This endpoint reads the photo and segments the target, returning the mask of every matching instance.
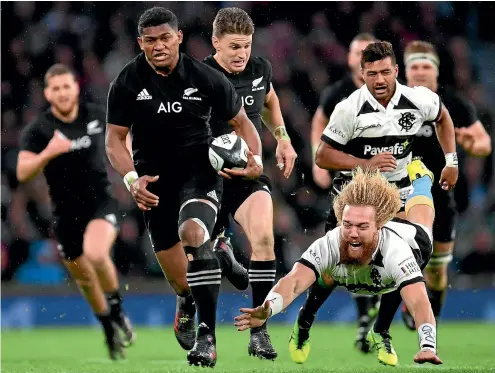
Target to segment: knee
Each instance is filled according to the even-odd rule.
[[[258,259],[264,260],[268,260],[273,259],[274,253],[274,238],[272,233],[260,230],[258,230],[251,242],[253,254],[257,256]]]
[[[425,270],[425,279],[427,284],[430,289],[439,291],[444,290],[447,286],[447,264],[436,264],[438,265],[428,266]]]
[[[98,248],[92,248],[94,249],[87,250],[83,253],[88,260],[95,268],[99,268],[103,266],[108,258],[109,258],[109,256],[101,250],[96,249]]]
[[[202,245],[205,241],[205,230],[197,223],[191,219],[190,219],[183,222],[179,228],[179,236],[183,246],[198,247]]]

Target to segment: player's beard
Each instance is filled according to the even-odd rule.
[[[57,112],[63,117],[66,117],[70,115],[73,111],[77,103],[77,99],[73,99],[69,104],[65,105],[59,105],[55,103],[52,103],[52,105]]]
[[[368,264],[371,260],[373,252],[376,250],[378,243],[378,230],[374,235],[371,242],[363,242],[358,254],[351,252],[350,246],[350,242],[348,241],[341,234],[340,247],[340,264],[352,265],[357,266],[362,266]]]

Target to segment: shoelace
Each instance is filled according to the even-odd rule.
[[[388,353],[392,353],[391,339],[392,339],[388,333],[382,333],[384,334],[380,334],[382,338],[382,340],[380,344],[384,346],[387,352]]]

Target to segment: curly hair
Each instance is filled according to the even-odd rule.
[[[401,206],[400,194],[397,186],[391,183],[383,176],[379,170],[373,170],[358,168],[353,173],[353,177],[351,181],[345,185],[341,192],[334,201],[333,206],[339,224],[342,223],[343,210],[346,205],[355,206],[371,206],[375,208],[377,226],[381,227],[393,218],[399,210]]]

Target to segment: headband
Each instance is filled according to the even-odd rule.
[[[405,62],[406,67],[411,63],[417,61],[427,61],[434,65],[438,70],[438,68],[440,63],[438,57],[431,53],[413,53],[409,55],[408,56]]]

